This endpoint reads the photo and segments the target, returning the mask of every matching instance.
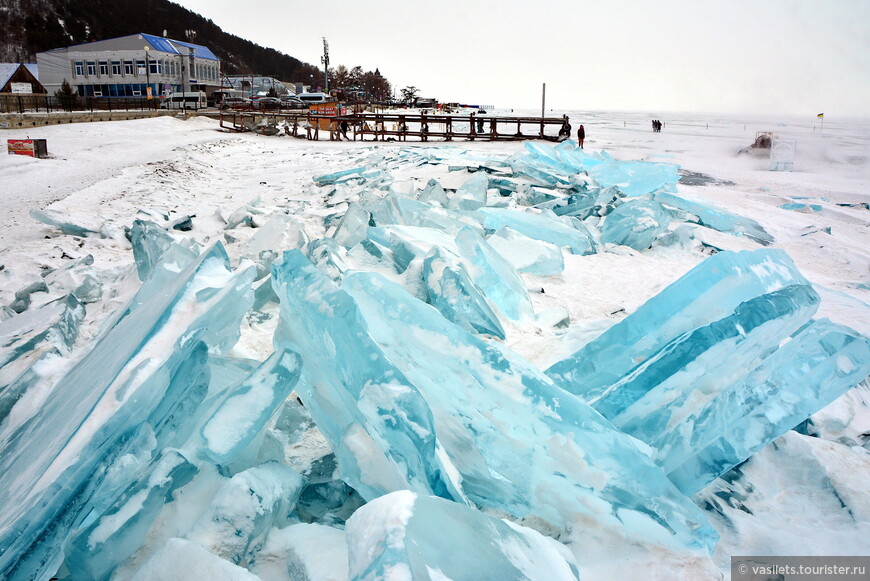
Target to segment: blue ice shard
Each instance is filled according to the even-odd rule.
[[[407,226],[370,227],[366,235],[370,240],[390,250],[398,272],[403,273],[414,259],[424,259],[435,246],[448,250],[458,255],[454,237],[436,228],[431,228]]]
[[[334,281],[339,282],[343,273],[348,267],[343,258],[343,250],[333,238],[321,238],[311,242],[308,247],[308,258]]]
[[[679,179],[679,166],[667,163],[638,161],[630,162],[613,160],[593,166],[588,169],[588,174],[603,188],[614,186],[618,187],[626,196],[633,197],[660,191],[676,191],[676,184]]]
[[[262,430],[266,423],[297,385],[300,374],[301,361],[296,353],[284,351],[276,351],[256,370],[240,384],[232,389],[219,408],[212,413],[200,432],[204,446],[200,450],[203,455],[218,464],[230,464]]]
[[[463,264],[455,260],[447,261],[439,249],[435,248],[424,261],[422,274],[428,293],[428,302],[441,312],[443,316],[469,332],[492,335],[505,340],[505,332],[497,316],[487,302],[483,292],[475,285]]]
[[[296,219],[286,214],[278,212],[271,215],[265,222],[245,244],[242,255],[256,262],[262,252],[267,251],[280,252],[296,248],[303,248],[309,241],[303,225]]]
[[[98,279],[92,275],[93,256],[89,254],[66,266],[55,270],[45,275],[44,279],[51,290],[62,294],[71,293],[81,302],[87,304],[98,302],[102,297],[102,286]]]
[[[479,219],[486,229],[496,231],[504,227],[508,227],[536,240],[544,241],[560,247],[567,247],[572,254],[588,255],[597,252],[597,247],[589,231],[579,222],[569,223],[566,218],[561,218],[549,211],[543,211],[539,213],[525,212],[519,212],[515,210],[496,208],[482,208],[476,211],[473,215]]]
[[[49,292],[49,289],[44,280],[39,280],[29,284],[15,292],[15,300],[6,308],[13,313],[22,313],[30,307],[31,303],[31,295],[37,292]]]
[[[472,228],[464,228],[456,235],[456,245],[469,274],[475,283],[504,316],[512,320],[518,321],[531,317],[533,313],[532,302],[521,278],[514,268],[478,234]]]
[[[503,227],[485,240],[518,271],[541,276],[557,275],[564,271],[564,260],[561,249],[555,245],[528,237],[508,227]]]
[[[23,312],[0,323],[0,397],[3,397],[3,388],[7,385],[38,357],[46,351],[54,351],[64,354],[68,354],[78,336],[79,326],[85,314],[85,307],[72,295],[68,295],[39,307]],[[6,415],[0,412],[0,421]]]
[[[704,326],[688,330],[667,344],[602,394],[590,401],[591,405],[622,430],[651,444],[669,427],[698,410],[736,378],[740,377],[778,347],[781,341],[809,321],[817,309],[820,298],[807,282],[793,285],[747,300],[736,307],[733,314]]]
[[[342,219],[332,237],[340,244],[346,248],[351,248],[365,239],[371,216],[358,202],[351,202],[348,207]],[[281,248],[282,251],[292,249],[290,248]]]
[[[612,386],[659,353],[668,345],[686,334],[731,316],[742,303],[793,285],[808,285],[807,281],[798,271],[786,253],[778,248],[752,251],[720,252],[707,259],[645,303],[629,316],[610,328],[575,354],[551,366],[546,373],[565,389],[580,396],[587,401],[594,402],[608,392]]]
[[[280,528],[288,525],[290,514],[305,484],[305,479],[291,468],[277,462],[268,462],[239,473],[226,481],[214,497],[209,507],[187,535],[188,539],[198,543],[215,554],[235,564],[246,564],[272,527]]]
[[[30,213],[31,217],[40,222],[54,226],[60,229],[62,233],[73,236],[86,237],[91,234],[96,234],[96,231],[68,222],[60,213],[49,210],[30,209]]]
[[[625,202],[608,215],[601,230],[601,236],[602,242],[627,246],[639,251],[649,249],[656,237],[665,231],[670,223],[671,217],[661,204],[652,199],[636,198]]]
[[[450,198],[448,204],[448,208],[456,210],[475,210],[486,205],[487,198],[488,178],[485,172],[477,172],[470,177]]]
[[[143,281],[150,275],[151,271],[162,255],[175,241],[169,233],[162,227],[154,222],[139,220],[134,220],[131,232],[131,242],[139,279]]]
[[[59,565],[62,538],[91,510],[92,496],[106,481],[104,470],[123,449],[136,431],[151,430],[160,446],[172,445],[175,431],[184,436],[186,417],[193,416],[191,407],[204,396],[203,384],[208,385],[207,373],[203,375],[207,355],[205,342],[218,348],[225,337],[237,334],[239,322],[251,303],[252,267],[229,272],[227,255],[219,244],[173,278],[161,282],[161,292],[148,291],[146,281],[142,290],[149,298],[143,301],[133,300],[133,306],[55,386],[38,409],[24,423],[4,424],[0,433],[0,487],[6,496],[0,511],[0,576],[10,579],[34,578],[53,572]],[[113,475],[113,488],[121,490],[138,476],[132,473],[126,483],[122,471]]]
[[[454,234],[464,227],[472,227],[482,232],[482,228],[478,222],[459,213],[430,204],[411,199],[389,195],[384,199],[392,208],[395,215],[401,217],[397,223],[415,227],[436,228],[448,233]]]
[[[554,532],[571,528],[579,521],[595,521],[595,526],[649,542],[710,547],[716,538],[699,509],[675,488],[634,439],[621,432],[591,408],[553,384],[545,375],[510,351],[469,334],[440,315],[436,310],[408,294],[403,288],[373,273],[356,272],[346,275],[342,286],[354,299],[364,319],[357,328],[358,336],[371,336],[388,359],[420,391],[434,418],[433,428],[445,452],[461,475],[463,492],[482,509],[528,519]]]
[[[421,496],[409,491],[398,491],[375,500],[360,508],[348,521],[346,529],[350,575],[351,581],[375,581],[385,579],[497,579],[501,581],[579,581],[580,575],[574,556],[564,545],[529,528],[486,515],[476,509],[435,497]]]
[[[456,485],[450,481],[452,469],[438,449],[431,412],[417,390],[389,361],[366,333],[364,323],[353,300],[337,287],[297,250],[284,254],[283,263],[273,265],[273,283],[280,300],[281,316],[275,338],[276,349],[288,348],[299,353],[303,360],[303,377],[297,391],[320,429],[330,442],[337,459],[342,478],[366,499],[372,499],[395,490],[404,489],[460,500]]]
[[[542,166],[561,175],[567,175],[578,173],[583,170],[582,163],[582,153],[579,157],[568,153],[565,148],[559,149],[558,146],[553,146],[549,144],[529,141],[524,143],[524,155],[521,157],[524,161]]]
[[[418,200],[425,203],[434,205],[436,204],[442,207],[447,207],[449,203],[448,196],[438,180],[430,179],[418,196]]]
[[[552,209],[558,216],[572,216],[582,220],[591,216],[607,216],[624,200],[625,196],[617,187],[613,186],[608,188],[590,190],[580,189],[569,195],[566,205],[555,205]]]
[[[752,219],[736,215],[716,207],[696,202],[668,193],[655,193],[655,199],[663,205],[687,212],[697,217],[697,223],[716,230],[734,235],[747,237],[765,246],[773,243],[774,239],[761,225]]]
[[[328,174],[317,176],[312,179],[319,186],[334,184],[342,180],[343,178],[354,177],[364,173],[369,168],[362,166]]]
[[[118,565],[136,552],[144,543],[149,529],[165,504],[172,502],[174,491],[190,482],[199,470],[177,450],[167,450],[156,460],[148,478],[132,484],[106,512],[86,527],[76,532],[65,548],[67,570],[76,572],[76,577],[82,579],[107,580]]]
[[[693,494],[736,465],[865,379],[870,375],[870,340],[853,330],[824,319],[810,323],[745,377],[731,384],[694,413],[672,426],[653,443],[659,450],[659,462],[679,489],[688,494]]]

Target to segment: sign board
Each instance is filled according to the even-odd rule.
[[[147,99],[153,99],[152,88],[150,85],[146,87],[146,91]]]
[[[24,83],[12,82],[11,85],[11,92],[14,94],[32,94],[33,92],[31,83]]]
[[[312,114],[333,117],[339,115],[339,103],[335,102],[330,103],[318,103],[309,105],[309,112]],[[332,123],[329,119],[319,119],[317,122],[320,130],[329,130]]]
[[[771,144],[770,161],[770,171],[793,171],[796,151],[796,140],[788,140],[774,139]]]
[[[146,68],[143,66],[139,66],[138,69],[138,75],[146,75]]]
[[[45,139],[8,139],[7,144],[8,154],[19,155],[42,158],[47,157],[47,145]]]

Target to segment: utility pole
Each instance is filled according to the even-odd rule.
[[[324,92],[328,94],[329,90],[328,79],[328,72],[329,60],[328,45],[327,41],[325,37],[323,37],[324,54],[321,59],[324,66],[324,80],[325,88]]]
[[[542,107],[541,111],[543,112],[541,114],[542,120],[545,116],[545,105],[546,87],[546,83],[543,83],[542,92]]]

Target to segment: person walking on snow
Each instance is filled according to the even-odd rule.
[[[585,129],[583,125],[581,124],[578,129],[577,137],[579,146],[582,150],[584,146],[585,134]]]

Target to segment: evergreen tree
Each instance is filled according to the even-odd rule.
[[[68,111],[72,111],[77,100],[77,94],[65,78],[62,83],[61,88],[56,91],[55,95],[58,99],[61,107]]]

